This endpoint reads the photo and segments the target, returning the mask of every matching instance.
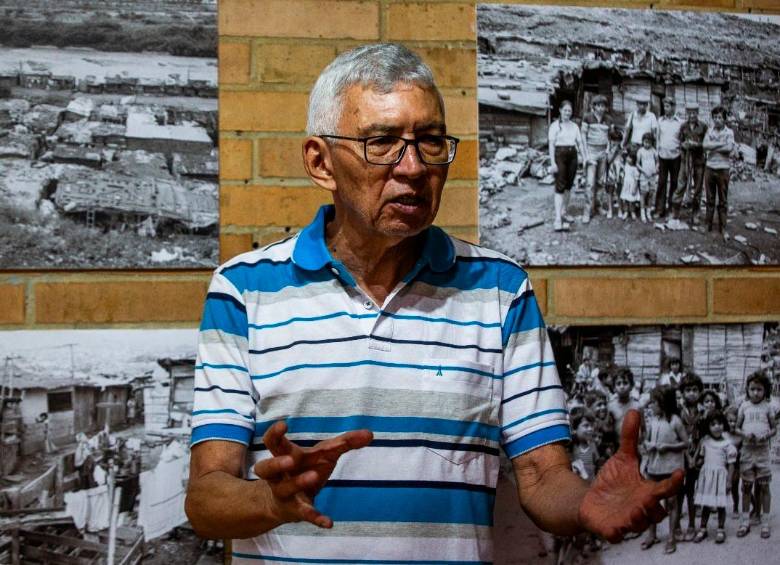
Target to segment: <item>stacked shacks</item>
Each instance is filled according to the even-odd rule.
[[[697,102],[703,119],[708,120],[711,107],[723,104],[735,115],[738,140],[754,148],[775,134],[780,122],[780,47],[776,39],[778,26],[726,14],[567,8],[546,8],[482,5],[479,9],[479,83],[480,131],[483,138],[507,135],[508,143],[522,143],[527,136],[532,146],[543,146],[547,141],[541,118],[554,119],[562,99],[573,101],[575,118],[581,118],[589,108],[591,98],[598,93],[608,97],[614,117],[622,124],[634,107],[638,95],[650,96],[650,109],[660,116],[663,99],[675,98],[678,112],[682,114],[687,103]],[[504,126],[520,123],[521,136]]]
[[[692,370],[701,377],[706,387],[720,389],[727,383],[733,395],[739,396],[743,395],[745,379],[748,375],[761,368],[761,358],[767,348],[765,337],[767,331],[764,323],[747,323],[743,324],[718,324],[687,326],[618,326],[596,327],[566,327],[552,334],[553,342],[556,346],[556,357],[563,375],[568,364],[575,370],[586,355],[602,363],[631,368],[637,383],[644,382],[645,390],[654,386],[661,372],[665,359],[680,358],[684,367]]]

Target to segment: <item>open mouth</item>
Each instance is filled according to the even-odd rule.
[[[391,204],[396,204],[405,207],[416,207],[425,204],[425,200],[423,197],[412,195],[404,195],[391,200]]]

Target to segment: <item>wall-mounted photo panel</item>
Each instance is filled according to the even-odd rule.
[[[526,265],[743,265],[780,263],[780,48],[780,17],[722,13],[484,4],[477,7],[480,156],[480,237],[482,244],[501,250]]]
[[[519,508],[511,464],[504,458],[497,491],[495,518],[496,565],[535,564],[698,564],[735,562],[768,563],[777,561],[779,520],[776,505],[759,509],[755,498],[765,495],[764,484],[770,493],[780,492],[780,438],[768,438],[780,415],[780,325],[776,322],[709,325],[551,327],[548,332],[566,395],[574,440],[569,446],[573,470],[590,482],[605,460],[618,448],[622,418],[629,408],[638,408],[644,419],[640,440],[640,470],[645,476],[665,474],[664,464],[687,469],[681,515],[675,543],[669,544],[670,519],[659,522],[654,536],[648,531],[614,546],[585,535],[574,538],[557,538],[539,530]],[[655,444],[677,444],[674,450],[656,450]],[[703,508],[710,507],[706,528],[702,528]],[[734,472],[729,483],[730,464]]]
[[[198,539],[186,523],[184,497],[188,477],[190,422],[193,399],[197,336],[196,329],[135,330],[53,330],[0,332],[0,540],[0,563],[136,563],[140,560],[165,564],[221,563],[221,549],[213,543]]]
[[[216,2],[130,2],[89,0],[76,2],[9,0],[0,5],[0,269],[183,268],[214,267],[218,261],[217,51]]]

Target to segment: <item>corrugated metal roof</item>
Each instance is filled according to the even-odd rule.
[[[126,135],[129,138],[146,139],[162,139],[174,141],[186,141],[213,144],[205,129],[197,126],[178,126],[172,125],[164,126],[141,123],[134,121],[128,120]]]

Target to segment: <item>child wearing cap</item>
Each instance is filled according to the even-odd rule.
[[[614,129],[614,121],[611,115],[607,113],[608,101],[606,96],[599,94],[593,97],[591,104],[592,110],[585,115],[582,122],[581,134],[587,149],[588,159],[585,165],[586,181],[585,205],[581,221],[586,224],[590,221],[591,217],[598,214],[598,188],[604,186],[607,164],[610,131]]]

